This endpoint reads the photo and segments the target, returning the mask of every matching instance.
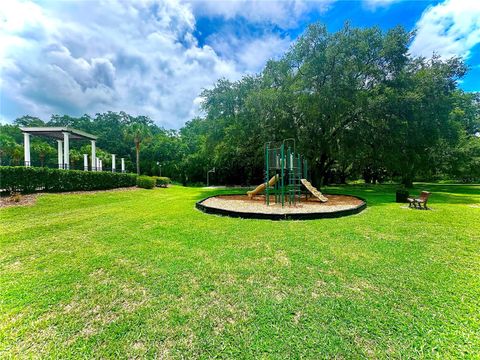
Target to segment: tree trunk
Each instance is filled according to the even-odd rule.
[[[140,175],[140,170],[139,157],[140,147],[140,143],[138,142],[136,142],[136,161],[137,175]]]
[[[45,155],[40,155],[40,159],[41,167],[44,167],[44,163]]]
[[[314,162],[315,166],[311,168],[311,176],[314,186],[319,187],[329,184],[329,172],[333,163],[333,161],[327,159],[327,155],[326,157],[323,153],[318,161]]]
[[[413,188],[413,181],[412,177],[408,176],[409,175],[404,175],[402,178],[402,184],[405,185],[406,188]]]
[[[362,175],[365,182],[365,184],[371,184],[372,180],[372,176],[370,167],[366,166],[363,171],[363,173]]]
[[[413,165],[410,165],[409,168],[404,170],[402,176],[402,184],[405,185],[406,188],[413,188],[413,183],[415,171],[414,170]]]

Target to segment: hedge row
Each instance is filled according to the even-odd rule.
[[[137,179],[137,186],[141,188],[149,189],[153,189],[155,187],[156,183],[156,182],[155,178],[147,176],[138,176]]]
[[[171,182],[170,178],[166,177],[162,177],[154,176],[153,177],[147,176],[139,176],[137,179],[137,186],[141,188],[149,189],[153,189],[156,185],[156,187],[161,187],[166,188]]]
[[[132,174],[128,174],[107,172],[93,172],[74,170],[69,170],[53,169],[34,167],[4,167],[0,166],[0,191],[30,193],[37,191],[57,192],[68,191],[82,191],[111,189],[121,187],[128,187],[136,185],[136,175]]]
[[[163,177],[155,176],[156,184],[157,187],[166,187],[171,183],[171,179],[167,177]]]

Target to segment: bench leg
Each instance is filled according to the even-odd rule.
[[[428,209],[425,202],[419,202],[418,205],[418,209],[422,210],[426,210]]]

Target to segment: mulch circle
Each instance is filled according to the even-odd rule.
[[[219,195],[210,197],[202,200],[196,203],[196,208],[206,213],[234,217],[257,219],[284,220],[288,219],[301,220],[327,218],[333,218],[357,214],[366,208],[366,200],[354,196],[335,194],[323,194],[328,198],[328,202],[324,203],[313,197],[306,199],[303,194],[301,201],[294,206],[287,203],[283,207],[279,204],[275,204],[273,195],[270,199],[271,205],[267,206],[265,203],[265,196],[263,195],[250,198],[246,195],[233,194],[231,195]]]

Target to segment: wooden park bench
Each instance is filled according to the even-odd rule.
[[[429,197],[431,193],[423,190],[418,198],[406,198],[409,203],[409,207],[413,207],[419,209],[423,209],[428,210],[427,203]]]

